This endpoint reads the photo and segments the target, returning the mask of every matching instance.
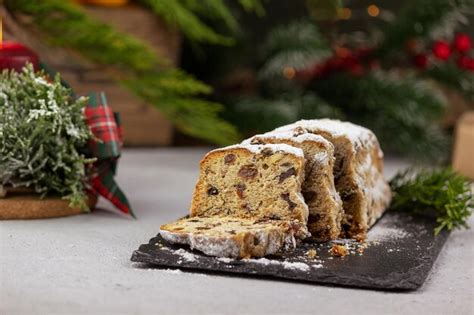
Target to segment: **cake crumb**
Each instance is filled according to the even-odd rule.
[[[317,251],[315,249],[311,249],[307,251],[306,255],[311,259],[313,259],[317,257]]]
[[[347,248],[343,245],[333,244],[332,248],[329,251],[329,253],[333,256],[339,257],[343,257],[347,255],[348,255],[348,253]]]

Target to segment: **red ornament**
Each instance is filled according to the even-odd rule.
[[[471,45],[471,40],[469,36],[467,34],[463,33],[457,33],[455,37],[453,43],[454,48],[459,52],[462,53],[464,53],[470,50],[472,43]]]
[[[428,58],[426,54],[418,54],[413,57],[413,61],[416,66],[417,67],[421,69],[426,69],[426,68],[428,64]]]
[[[473,71],[474,71],[474,58],[472,58],[465,56],[461,56],[458,60],[458,66],[462,69]]]
[[[449,45],[446,41],[439,40],[433,43],[432,51],[435,56],[436,57],[441,60],[446,60],[450,57],[451,53],[451,49]]]
[[[36,53],[27,47],[19,43],[15,42],[4,42],[0,44],[0,70],[7,69],[13,69],[20,72],[25,64],[29,62],[33,64],[35,70],[39,70],[39,59]],[[1,31],[1,25],[0,28]]]

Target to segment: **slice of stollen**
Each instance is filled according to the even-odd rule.
[[[296,221],[294,226],[291,221],[260,220],[224,217],[193,217],[182,219],[169,224],[162,225],[160,229],[160,233],[163,238],[171,243],[188,245],[192,248],[200,251],[207,255],[213,256],[237,258],[262,257],[268,255],[274,254],[283,249],[294,248],[296,245],[295,234],[295,230],[301,229]]]
[[[334,172],[336,188],[342,198],[344,211],[343,228],[348,236],[353,238],[364,239],[368,230],[384,212],[391,200],[391,190],[383,175],[383,153],[376,137],[369,129],[348,122],[326,119],[318,120],[303,120],[275,129],[279,132],[283,131],[304,129],[308,132],[323,136],[335,146],[335,163]]]
[[[341,230],[341,222],[343,213],[342,206],[342,202],[335,188],[333,172],[334,162],[334,148],[332,144],[321,136],[306,132],[303,128],[293,130],[277,132],[269,132],[264,134],[258,135],[244,141],[243,144],[257,144],[282,143],[294,146],[302,149],[306,158],[305,179],[302,185],[302,193],[309,209],[308,228],[314,239],[318,241],[324,241],[336,239],[340,236]]]
[[[220,243],[228,242],[235,244],[232,248],[244,248],[243,254],[238,257],[259,256],[278,251],[285,245],[284,241],[275,241],[275,239],[287,240],[291,239],[300,240],[306,238],[309,234],[307,230],[308,208],[301,193],[301,187],[305,174],[305,159],[302,150],[285,144],[270,144],[266,145],[237,145],[211,151],[203,159],[200,164],[200,176],[196,185],[191,206],[191,218],[187,220],[203,219],[222,224],[212,228],[199,234],[200,241],[204,239],[211,248],[218,238]],[[180,233],[188,236],[181,238],[169,237],[170,227],[176,232],[174,228],[179,221],[161,227],[170,243],[179,239],[187,239],[186,243],[191,245],[191,240],[195,238],[195,229],[188,225],[192,221],[186,221]],[[272,240],[271,245],[248,247],[246,241],[235,242],[236,235],[222,233],[223,230],[231,230],[229,220],[237,221],[231,225],[239,228],[239,238],[263,240],[267,238]],[[229,257],[229,251],[222,246],[214,250],[206,250],[204,245],[197,247],[195,241],[193,247],[211,255]],[[246,227],[249,222],[267,222],[259,224],[257,229]],[[237,252],[233,251],[232,256]]]

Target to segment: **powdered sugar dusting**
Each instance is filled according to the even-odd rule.
[[[245,149],[253,153],[257,154],[261,153],[265,149],[269,149],[275,152],[283,152],[292,154],[299,157],[304,157],[303,151],[301,149],[285,144],[271,144],[257,145],[245,144],[241,143],[243,144],[238,144],[225,147],[216,149],[209,152],[206,156],[215,152],[231,150],[232,149]]]
[[[332,144],[322,136],[318,135],[308,132],[301,134],[297,134],[292,130],[275,130],[273,131],[267,132],[263,134],[259,134],[252,137],[243,141],[242,144],[249,145],[251,144],[252,140],[260,138],[261,139],[271,139],[286,140],[290,140],[298,143],[302,143],[306,141],[312,141],[322,143],[326,146],[332,146]]]
[[[301,127],[306,129],[312,132],[318,131],[323,131],[331,133],[334,136],[345,136],[349,138],[354,143],[362,141],[369,141],[375,137],[373,133],[368,129],[358,125],[353,124],[349,122],[344,122],[339,120],[323,119],[317,119],[313,120],[301,120],[289,125],[286,125],[279,128],[275,129],[275,131],[282,131],[289,130],[293,129],[297,127]]]

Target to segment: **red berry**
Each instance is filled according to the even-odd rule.
[[[472,58],[465,56],[461,56],[458,60],[458,66],[463,69],[468,70],[474,71],[474,58]]]
[[[470,50],[472,43],[471,45],[471,40],[469,36],[467,34],[463,33],[457,33],[455,37],[453,43],[455,45],[453,45],[456,50],[461,53],[464,53]]]
[[[421,69],[425,69],[427,67],[428,63],[428,58],[426,54],[418,54],[414,56],[413,61],[416,66]]]
[[[447,60],[450,56],[451,54],[451,50],[449,45],[446,41],[438,40],[433,44],[432,51],[436,58],[443,60]]]

